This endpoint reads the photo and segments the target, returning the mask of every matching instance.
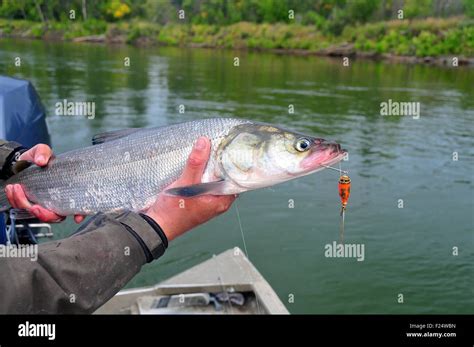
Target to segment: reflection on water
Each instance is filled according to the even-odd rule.
[[[341,61],[310,57],[296,57],[227,51],[154,48],[141,49],[125,46],[107,46],[2,40],[0,44],[0,73],[32,80],[49,112],[48,123],[54,148],[58,152],[87,145],[94,134],[102,131],[130,127],[156,126],[199,118],[230,116],[274,123],[341,142],[350,153],[350,160],[342,165],[352,174],[352,192],[346,223],[346,243],[365,243],[365,261],[324,258],[324,245],[338,239],[339,209],[336,173],[327,171],[268,189],[244,194],[238,201],[249,256],[286,304],[289,293],[294,295],[296,302],[287,305],[291,312],[314,313],[466,313],[474,311],[472,286],[473,270],[473,163],[474,69],[400,65],[357,61],[350,67],[342,67]],[[225,215],[176,241],[161,260],[146,267],[128,286],[150,285],[233,246],[242,246],[242,240],[234,209]],[[62,99],[95,101],[97,118],[91,120],[54,115],[54,104]],[[421,117],[417,121],[411,117],[380,116],[380,103],[388,100],[421,102]],[[74,226],[70,223],[56,227],[66,236]],[[15,56],[22,56],[22,68],[16,68],[12,63]],[[405,304],[397,304],[397,293],[404,293]],[[233,56],[240,56],[240,67],[233,67]],[[124,67],[124,57],[130,57],[131,67]],[[452,256],[452,247],[459,247],[459,256]],[[296,207],[288,208],[288,199],[293,199]],[[459,160],[453,162],[453,152],[458,152]],[[186,106],[183,114],[178,112],[179,105]],[[294,106],[294,115],[288,112],[289,104]],[[399,199],[403,199],[403,208],[399,208]]]

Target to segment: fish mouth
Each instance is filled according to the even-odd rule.
[[[337,163],[343,159],[346,155],[347,151],[341,148],[340,144],[336,143],[329,142],[323,141],[315,144],[311,150],[311,153],[303,159],[301,163],[301,167],[306,171],[312,171],[324,168],[326,166],[331,166]]]

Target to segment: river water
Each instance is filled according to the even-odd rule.
[[[235,209],[173,242],[163,258],[145,267],[127,287],[151,285],[234,246],[246,249],[250,259],[275,290],[292,313],[474,313],[473,282],[474,239],[473,172],[474,69],[391,64],[367,61],[351,61],[347,68],[338,60],[234,51],[166,48],[145,48],[31,41],[1,40],[0,45],[0,73],[31,80],[37,89],[48,112],[47,121],[55,152],[60,152],[88,145],[93,134],[113,129],[156,126],[206,117],[239,117],[273,123],[340,142],[350,153],[349,160],[342,163],[352,178],[352,192],[346,217],[345,244],[364,244],[364,260],[325,257],[325,246],[339,240],[340,205],[337,189],[338,173],[328,170],[267,189],[242,194],[237,203],[241,217],[245,247]],[[55,116],[55,104],[63,100],[95,102],[95,118]],[[420,116],[381,116],[381,102],[420,102]],[[76,228],[71,221],[54,227],[59,237],[67,236]],[[14,57],[21,57],[22,67],[14,67]],[[130,66],[124,66],[125,57],[130,58]],[[184,113],[180,113],[179,105],[184,105]],[[240,66],[233,66],[237,56]]]

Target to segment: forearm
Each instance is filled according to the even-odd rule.
[[[104,215],[97,215],[74,235],[66,239],[39,245],[37,262],[24,258],[5,258],[0,260],[0,272],[2,276],[0,283],[0,313],[91,313],[106,302],[126,284],[130,281],[146,262],[158,258],[164,251],[161,238],[151,226],[139,214],[127,213],[114,218]]]

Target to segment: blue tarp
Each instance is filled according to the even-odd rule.
[[[2,76],[0,76],[0,138],[11,141],[15,141],[26,147],[31,147],[39,143],[51,144],[45,120],[45,112],[39,97],[31,83],[28,81]]]

